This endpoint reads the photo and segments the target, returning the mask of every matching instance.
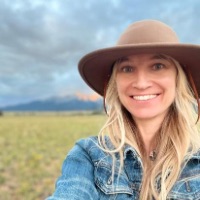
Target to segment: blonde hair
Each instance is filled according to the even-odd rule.
[[[177,68],[176,89],[176,94],[175,99],[168,112],[156,136],[156,139],[159,145],[157,158],[153,163],[149,161],[145,152],[143,141],[140,135],[139,131],[130,114],[123,106],[120,102],[117,92],[115,80],[116,74],[116,68],[118,62],[115,63],[111,77],[106,91],[105,104],[108,111],[108,119],[99,134],[99,141],[104,151],[109,152],[114,157],[116,152],[120,154],[121,169],[123,166],[123,148],[125,144],[128,144],[136,150],[142,159],[143,163],[143,174],[142,185],[140,193],[140,200],[146,200],[154,198],[156,200],[166,200],[167,196],[177,179],[181,171],[184,161],[188,160],[192,154],[196,153],[200,147],[200,137],[196,121],[198,116],[194,109],[197,108],[197,101],[194,96],[192,88],[191,88],[185,73],[183,69],[177,61],[170,57],[165,55],[159,55],[163,58],[168,60],[174,64]],[[107,134],[115,148],[111,150],[106,146],[104,140],[105,136]],[[154,188],[159,178],[161,188]],[[113,168],[113,174],[114,172],[114,166]]]

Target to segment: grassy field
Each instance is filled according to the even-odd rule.
[[[98,132],[105,120],[105,115],[71,115],[59,114],[53,113],[55,114],[31,115],[17,115],[11,114],[0,117],[0,199],[7,200],[40,200],[44,199],[54,191],[54,184],[56,179],[60,174],[62,163],[68,151],[74,144],[76,140],[92,135],[97,135]]]

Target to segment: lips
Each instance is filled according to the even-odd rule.
[[[132,96],[133,99],[139,101],[145,101],[156,98],[158,95],[159,94],[151,94],[149,95],[136,95]]]

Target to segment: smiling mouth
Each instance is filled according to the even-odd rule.
[[[159,94],[156,94],[152,95],[144,95],[136,96],[132,96],[133,99],[139,101],[144,101],[156,98],[158,95]]]

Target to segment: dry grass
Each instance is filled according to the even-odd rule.
[[[12,114],[6,115],[0,118],[0,193],[1,199],[6,200],[14,199],[15,200],[39,200],[44,199],[53,192],[55,180],[59,176],[63,160],[69,150],[74,144],[76,140],[92,135],[97,135],[100,128],[105,120],[105,115],[84,115],[72,114],[74,115],[50,113],[52,114],[35,115],[21,114],[16,115]]]

